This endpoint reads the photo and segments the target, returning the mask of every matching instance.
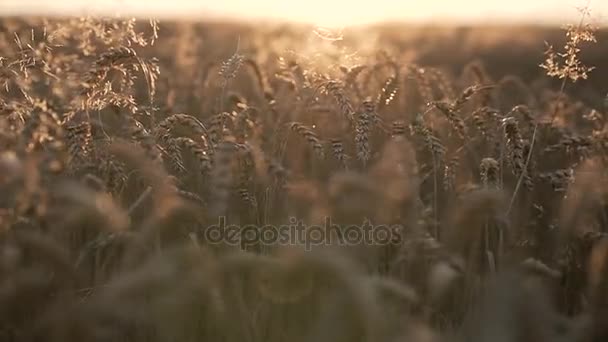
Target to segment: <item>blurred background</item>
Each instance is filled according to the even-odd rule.
[[[0,14],[4,15],[93,14],[97,13],[113,15],[117,14],[165,17],[190,17],[198,19],[218,18],[223,19],[266,19],[301,22],[314,24],[346,26],[375,23],[385,21],[476,23],[514,23],[553,24],[577,19],[576,7],[587,6],[593,8],[593,20],[598,23],[606,23],[605,15],[608,11],[608,1],[600,0],[591,1],[569,0],[513,0],[509,1],[495,0],[428,0],[424,1],[412,0],[378,0],[372,1],[326,0],[299,0],[295,1],[273,0],[225,0],[221,1],[201,0],[176,0],[172,1],[150,0],[113,0],[96,2],[69,0],[1,0],[0,5]]]
[[[169,342],[173,341],[320,342],[486,342],[608,342],[608,78],[608,28],[594,29],[607,23],[608,0],[89,0],[0,0],[0,342]],[[265,229],[250,241],[249,227],[293,225],[292,216],[308,226],[321,226],[327,221],[350,230],[332,231],[331,248],[304,254],[269,241]],[[391,243],[334,244],[362,222],[403,227]],[[242,244],[216,243],[211,227],[219,222],[244,227]]]

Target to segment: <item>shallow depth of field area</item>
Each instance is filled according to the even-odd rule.
[[[608,31],[594,25],[588,12],[581,11],[580,20],[566,27],[413,25],[391,24],[335,29],[299,25],[129,19],[10,17],[0,18],[0,341],[225,342],[395,342],[486,341],[523,342],[599,342],[608,340],[608,94]]]

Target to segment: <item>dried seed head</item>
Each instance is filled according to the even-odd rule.
[[[227,82],[235,78],[242,65],[244,60],[244,56],[239,54],[238,52],[235,52],[229,59],[223,62],[220,68],[219,75],[223,78],[225,82]]]
[[[401,121],[394,121],[392,124],[391,132],[391,136],[395,138],[398,137],[404,137],[406,133],[406,126],[405,122]]]
[[[493,158],[484,158],[480,165],[480,172],[482,183],[484,187],[493,186],[498,186],[499,174],[499,163]]]
[[[596,68],[584,65],[580,58],[581,47],[582,43],[597,43],[595,33],[598,29],[588,24],[583,23],[588,13],[582,13],[581,24],[577,26],[570,25],[566,27],[566,33],[567,41],[562,52],[556,52],[553,46],[546,44],[547,48],[545,52],[546,60],[539,66],[546,70],[547,76],[563,79],[568,79],[575,83],[580,79],[587,79],[589,73]]]
[[[346,121],[352,122],[354,114],[354,110],[352,105],[345,92],[342,84],[336,81],[329,81],[325,86],[325,90],[332,96],[333,96],[338,105],[339,106],[343,116],[348,120]]]
[[[357,152],[357,156],[364,164],[368,162],[371,157],[370,136],[371,129],[376,115],[375,111],[376,109],[374,102],[368,99],[362,103],[361,109],[358,114],[355,126],[355,141]]]
[[[325,153],[324,148],[320,140],[315,132],[310,128],[298,122],[294,122],[289,124],[291,130],[295,132],[299,135],[305,139],[319,157],[319,158],[323,159],[325,157]]]
[[[331,145],[332,153],[335,159],[340,162],[343,167],[347,169],[347,164],[350,157],[346,154],[343,143],[340,139],[331,139]]]

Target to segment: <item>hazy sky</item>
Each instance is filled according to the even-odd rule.
[[[67,12],[75,14],[102,12],[109,15],[118,12],[124,15],[138,14],[159,16],[176,15],[187,15],[193,17],[213,17],[262,18],[267,17],[308,22],[325,25],[331,23],[342,25],[372,22],[382,20],[410,20],[420,21],[450,19],[461,22],[476,21],[490,22],[495,21],[559,22],[575,19],[578,14],[575,7],[586,4],[588,0],[174,0],[168,1],[152,0],[0,0],[0,15],[19,14],[25,12],[35,12],[35,14],[61,13]],[[595,20],[605,23],[608,15],[608,0],[589,0]]]

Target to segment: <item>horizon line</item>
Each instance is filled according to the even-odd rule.
[[[536,26],[559,26],[575,22],[578,17],[572,14],[568,14],[563,11],[555,11],[551,15],[537,16],[531,13],[520,16],[505,15],[498,11],[491,11],[481,14],[469,16],[461,16],[445,14],[413,16],[395,16],[383,18],[359,18],[354,26],[339,21],[322,23],[308,18],[286,18],[268,13],[241,15],[230,14],[226,11],[211,10],[203,7],[190,8],[186,6],[180,9],[168,10],[163,10],[158,6],[125,6],[119,9],[115,6],[108,5],[100,7],[93,5],[76,6],[46,5],[32,6],[34,5],[19,6],[14,2],[0,3],[0,17],[84,17],[88,16],[109,17],[134,17],[144,19],[152,18],[161,20],[178,21],[203,21],[239,23],[267,23],[317,25],[328,27],[355,27],[387,24],[417,24],[429,25],[437,24],[448,25],[485,26],[489,24],[493,26],[515,25]],[[589,19],[593,24],[602,27],[608,26],[608,19],[601,17],[597,19],[593,16]]]

